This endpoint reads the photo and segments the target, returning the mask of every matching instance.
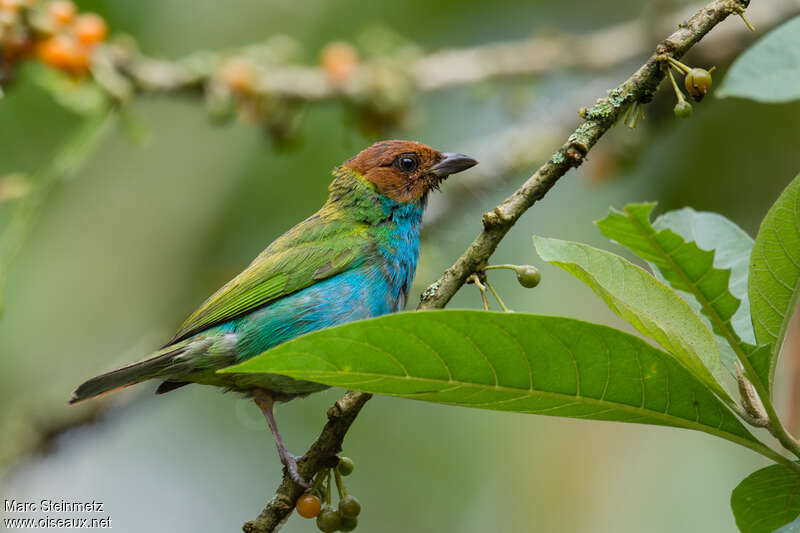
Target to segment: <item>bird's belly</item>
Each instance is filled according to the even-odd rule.
[[[382,315],[400,310],[404,304],[404,295],[395,298],[379,268],[366,267],[344,273],[316,284],[255,311],[212,329],[203,334],[206,338],[209,334],[226,338],[228,354],[226,366],[251,358],[273,347],[306,333],[353,321]],[[236,390],[263,388],[288,397],[307,394],[328,388],[319,384],[271,374],[216,374],[215,369],[207,368],[203,373],[195,372],[191,377],[192,381],[227,387]],[[222,343],[218,342],[214,345],[219,348]]]

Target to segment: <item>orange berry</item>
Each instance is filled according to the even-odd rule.
[[[304,518],[315,518],[320,514],[321,508],[321,502],[318,497],[309,493],[305,493],[299,498],[296,504],[296,508],[299,515]]]
[[[81,72],[87,70],[89,63],[88,51],[73,39],[62,35],[58,35],[45,40],[38,45],[36,52],[37,57],[44,63],[54,67],[75,72]]]
[[[74,26],[74,31],[75,35],[80,42],[91,45],[101,42],[107,37],[108,31],[108,26],[104,19],[99,15],[92,13],[86,13],[78,16],[75,21]]]
[[[247,92],[251,91],[255,84],[255,77],[251,67],[247,64],[239,60],[232,60],[223,66],[221,74],[221,78],[230,88],[238,91]]]
[[[351,45],[345,42],[331,42],[324,47],[320,54],[319,60],[322,67],[326,74],[333,83],[338,84],[342,84],[348,79],[358,66],[359,58],[357,50]]]
[[[65,26],[73,20],[77,12],[76,6],[70,0],[54,0],[47,5],[47,11],[57,26]]]

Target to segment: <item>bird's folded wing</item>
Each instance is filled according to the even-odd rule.
[[[366,236],[364,227],[343,225],[335,221],[323,222],[312,217],[290,230],[259,255],[245,270],[215,293],[187,318],[168,345],[179,341],[206,329],[235,318],[332,276],[359,266],[375,252],[373,243]]]

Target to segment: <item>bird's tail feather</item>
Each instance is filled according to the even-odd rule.
[[[145,360],[125,366],[107,373],[94,377],[81,384],[73,393],[69,403],[73,404],[108,392],[126,387],[157,376],[171,365],[173,359],[185,351],[187,346],[170,346]]]

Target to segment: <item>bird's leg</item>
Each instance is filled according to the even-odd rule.
[[[274,438],[281,461],[285,467],[290,478],[297,484],[306,488],[310,488],[310,484],[305,481],[299,474],[297,470],[297,464],[295,456],[288,452],[282,440],[274,417],[273,410],[274,402],[272,396],[266,391],[262,389],[254,389],[253,394],[254,400],[264,415]]]

